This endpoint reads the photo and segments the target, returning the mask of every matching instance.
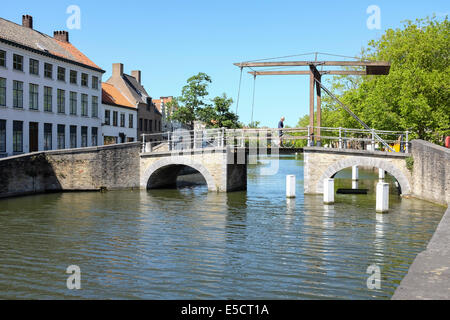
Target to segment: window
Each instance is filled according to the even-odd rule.
[[[97,118],[98,116],[98,97],[96,96],[92,96],[92,107],[91,111],[92,115],[93,118]]]
[[[6,151],[6,120],[0,120],[0,152],[5,153]]]
[[[88,86],[88,74],[82,73],[81,76],[81,85],[84,86]]]
[[[99,83],[98,77],[94,76],[92,76],[92,88],[94,89],[98,89],[98,85]]]
[[[59,89],[57,91],[57,97],[58,113],[65,113],[65,90]]]
[[[126,114],[122,113],[120,115],[120,127],[125,127],[125,115]]]
[[[34,110],[38,110],[38,85],[34,84],[29,84],[29,109]]]
[[[58,80],[66,82],[65,81],[65,77],[66,69],[62,67],[58,67],[57,70],[57,78]]]
[[[161,120],[159,120],[159,132],[161,132]]]
[[[48,112],[52,112],[52,87],[44,87],[44,111]]]
[[[110,125],[110,110],[105,110],[105,125]]]
[[[70,92],[70,114],[72,115],[76,115],[77,113],[77,93],[75,92]]]
[[[87,142],[88,140],[87,135],[87,131],[88,127],[82,126],[81,129],[81,147],[84,148],[82,147],[87,147]]]
[[[148,120],[146,119],[144,119],[144,132],[147,132],[148,130]]]
[[[6,52],[2,50],[0,50],[0,67],[6,67]]]
[[[13,56],[13,69],[16,70],[23,71],[23,56],[22,56],[15,54]]]
[[[143,121],[142,120],[144,119],[140,118],[139,119],[139,131],[142,131],[143,127]]]
[[[113,111],[113,126],[118,126],[118,113],[117,111]]]
[[[73,84],[77,84],[77,71],[71,70],[70,71],[70,83]]]
[[[6,79],[4,78],[0,78],[0,106],[6,106]]]
[[[57,137],[58,149],[65,149],[65,125],[58,125],[57,128]]]
[[[153,121],[151,120],[149,120],[149,131],[152,132],[153,131],[153,127],[152,124],[153,126]]]
[[[30,74],[39,75],[39,61],[34,59],[30,59],[29,62],[29,72]]]
[[[53,65],[48,63],[45,63],[44,66],[44,77],[52,79],[53,78],[52,73],[53,75]]]
[[[13,81],[13,107],[16,108],[23,108],[23,82],[17,81]]]
[[[70,148],[77,148],[77,127],[75,126],[70,126]]]
[[[133,128],[133,124],[134,120],[133,122],[134,118],[133,120],[133,114],[129,114],[129,128]]]
[[[44,150],[52,150],[52,124],[46,123],[44,125]]]
[[[13,152],[15,153],[19,153],[23,152],[23,122],[21,121],[13,121]]]
[[[92,141],[92,146],[97,146],[98,144],[98,128],[96,127],[92,127],[92,131],[91,129],[92,135],[91,134]]]
[[[81,115],[84,116],[88,116],[88,95],[86,94],[82,94],[81,97]]]

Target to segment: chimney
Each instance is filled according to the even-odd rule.
[[[141,84],[141,71],[139,70],[135,70],[131,72],[131,75],[136,79],[139,84]]]
[[[33,20],[32,16],[28,15],[23,15],[22,18],[22,26],[28,28],[33,29]]]
[[[122,63],[114,63],[112,66],[112,74],[113,76],[117,76],[122,77],[123,75],[124,67]]]
[[[59,40],[59,41],[69,43],[69,33],[66,31],[54,31],[54,39]]]

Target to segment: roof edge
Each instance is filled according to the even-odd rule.
[[[105,70],[96,68],[79,62],[61,57],[47,52],[41,51],[13,41],[0,37],[0,42],[1,42],[14,46],[45,56],[49,57],[65,62],[73,64],[92,70],[100,72],[103,73],[103,74],[107,72]]]

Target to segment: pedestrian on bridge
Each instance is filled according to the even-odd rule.
[[[278,129],[283,129],[284,127],[285,116],[284,118],[283,116],[278,124]],[[281,147],[282,145],[282,140],[283,134],[284,134],[282,130],[279,130],[280,144]]]

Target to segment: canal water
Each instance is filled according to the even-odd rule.
[[[277,175],[264,176],[259,173],[264,164],[248,166],[248,191],[225,194],[208,193],[206,186],[174,190],[124,191],[100,193],[70,193],[42,195],[0,200],[0,299],[61,299],[65,298],[98,299],[390,299],[418,252],[423,251],[444,213],[445,209],[423,201],[399,198],[391,178],[390,213],[384,215],[376,214],[374,188],[378,172],[360,170],[360,187],[371,189],[368,195],[336,195],[336,205],[323,206],[321,196],[303,196],[303,160],[285,156],[279,163]],[[75,264],[81,268],[81,290],[68,290],[66,268]],[[381,273],[381,288],[372,290],[367,288],[368,268],[371,264],[378,266]],[[285,199],[285,177],[288,173],[297,175],[297,199]],[[336,188],[351,188],[351,171],[345,170],[336,177]]]

